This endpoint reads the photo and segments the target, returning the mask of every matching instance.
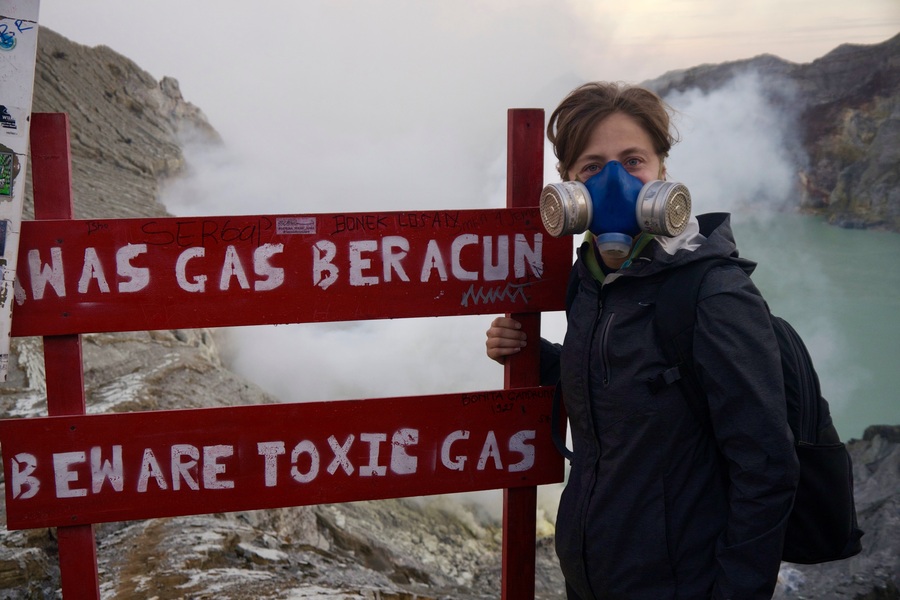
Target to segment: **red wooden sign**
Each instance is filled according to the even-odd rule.
[[[563,464],[552,442],[550,424],[551,388],[523,388],[510,390],[372,400],[362,400],[0,420],[8,529],[21,529],[196,514],[537,485],[563,481]]]
[[[533,340],[539,336],[541,311],[562,309],[572,241],[545,236],[535,207],[541,187],[543,156],[543,110],[519,108],[508,113],[507,210],[486,210],[73,221],[67,116],[34,114],[31,138],[36,222],[22,223],[12,335],[44,335],[49,417],[0,421],[9,529],[58,526],[60,572],[64,596],[100,599],[93,522],[504,488],[502,599],[534,598],[536,485],[563,480],[563,465],[550,436],[551,390],[537,387],[538,345],[530,345],[504,366],[505,391],[421,397],[86,416],[79,333],[510,312]]]
[[[12,333],[17,336],[352,320],[558,310],[563,309],[565,282],[571,260],[571,239],[555,239],[544,232],[537,208],[516,209],[141,219],[32,221],[23,223]]]

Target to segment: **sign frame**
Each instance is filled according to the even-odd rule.
[[[103,442],[107,444],[110,457],[114,457],[115,440],[108,437],[119,422],[129,424],[125,431],[139,431],[142,420],[158,421],[150,433],[155,443],[168,444],[171,440],[164,431],[166,427],[185,428],[187,423],[205,415],[224,419],[225,423],[219,431],[238,429],[243,417],[278,419],[293,411],[339,411],[334,423],[346,425],[347,415],[361,409],[390,414],[385,408],[401,408],[400,414],[421,411],[433,426],[458,425],[443,441],[465,430],[457,419],[460,415],[459,404],[465,404],[466,394],[319,403],[301,408],[295,405],[265,405],[261,406],[97,415],[86,415],[84,380],[80,334],[92,331],[126,331],[151,329],[163,326],[168,329],[181,322],[158,317],[159,312],[148,311],[151,317],[122,321],[121,314],[129,315],[126,301],[105,304],[106,314],[112,316],[106,323],[102,319],[103,310],[86,320],[80,313],[92,315],[91,302],[73,305],[66,294],[56,293],[61,302],[42,313],[32,285],[32,303],[23,289],[13,329],[15,335],[43,335],[47,386],[48,416],[0,421],[0,435],[8,484],[7,489],[8,517],[13,526],[42,526],[46,523],[57,523],[60,570],[64,597],[100,599],[93,523],[109,518],[127,518],[147,514],[148,507],[139,502],[136,510],[103,515],[104,507],[71,510],[68,501],[82,496],[71,491],[86,490],[75,482],[87,482],[86,464],[96,465],[100,473],[98,492],[105,493]],[[539,344],[530,344],[504,364],[504,390],[470,393],[486,400],[467,403],[483,413],[474,422],[468,414],[465,421],[477,423],[467,429],[485,436],[477,460],[486,468],[493,459],[497,473],[484,473],[468,480],[464,477],[450,485],[439,483],[412,493],[504,487],[501,598],[508,600],[534,597],[536,490],[537,484],[561,481],[563,476],[563,459],[552,446],[550,409],[552,389],[539,386]],[[36,222],[23,228],[32,235],[61,249],[66,239],[73,240],[91,228],[90,222],[73,220],[68,120],[64,114],[35,114],[32,125],[33,166]],[[523,280],[514,283],[538,292],[524,300],[515,294],[500,294],[491,302],[473,304],[473,310],[459,312],[460,301],[444,304],[434,301],[435,297],[409,301],[407,306],[432,305],[427,309],[406,307],[407,314],[368,312],[343,306],[317,314],[316,320],[347,320],[418,315],[418,309],[434,316],[449,314],[486,314],[505,310],[520,321],[529,339],[537,340],[540,336],[540,311],[562,309],[565,281],[542,276],[546,271],[533,269],[530,275],[522,274]],[[539,109],[511,109],[508,114],[507,211],[472,212],[481,215],[508,215],[534,215],[542,179],[543,143],[543,111]],[[55,499],[45,507],[32,511],[21,511],[18,504],[9,513],[9,506],[28,499],[30,477],[47,477],[38,471],[38,455],[47,460],[38,447],[28,445],[38,441],[38,445],[71,444],[51,454],[50,463],[54,463],[52,479],[56,490],[66,490],[61,504]],[[571,239],[546,238],[543,249],[552,248],[542,266],[559,278],[559,273],[567,273],[571,258]],[[464,261],[462,247],[476,244],[472,237],[463,237],[455,259],[450,241],[450,261],[444,265],[451,271],[459,266],[458,278],[445,293],[459,293],[459,284],[466,282],[465,274],[474,271],[470,257]],[[89,293],[92,282],[102,291],[99,272],[95,267],[104,264],[98,253],[96,262],[83,245],[84,257],[78,282],[86,281],[85,294]],[[214,484],[223,482],[228,465],[218,461],[232,455],[219,449],[212,452],[212,476],[202,481],[214,483],[210,490],[219,491]],[[412,426],[394,430],[391,436],[392,449],[398,444],[406,448],[401,454],[410,457],[413,438],[408,430],[423,431]],[[387,431],[367,431],[369,444],[368,467],[376,470],[383,465],[372,455],[373,439],[387,444]],[[242,323],[242,319],[224,319],[220,316],[208,321],[190,320],[186,326],[199,327]],[[335,460],[345,453],[349,461],[348,435],[342,443],[336,436],[332,448]],[[500,253],[484,252],[482,265],[487,269],[500,264]],[[203,460],[207,461],[206,446],[220,447],[228,444],[201,444],[198,440],[195,444],[182,444],[195,450],[199,459],[203,447]],[[508,435],[506,450],[522,457],[514,463],[502,455],[502,442],[496,438],[499,430],[501,439]],[[534,449],[534,461],[529,467],[502,473],[504,464],[529,464],[530,447]],[[173,472],[200,472],[201,466],[171,463]],[[265,302],[251,296],[248,302],[235,302],[243,308],[263,306]],[[409,495],[396,490],[379,490],[379,497],[398,497]],[[436,466],[437,460],[433,443],[423,456]],[[260,502],[242,500],[222,507],[254,506]],[[298,228],[285,233],[301,236],[305,230],[303,222],[292,224]],[[27,272],[27,276],[44,271],[39,249],[36,270]],[[288,318],[302,323],[309,316],[291,312]],[[50,272],[43,285],[52,287],[53,265],[48,262]],[[87,451],[71,445],[75,441],[82,445],[94,443]],[[65,235],[59,238],[47,237],[51,229]],[[165,510],[173,514],[195,514],[195,509],[176,513],[170,508]],[[94,446],[100,449],[96,461],[91,463]],[[404,431],[410,437],[395,439],[397,431]],[[59,278],[68,286],[64,268]],[[183,480],[197,481],[197,476],[188,475]],[[276,456],[278,451],[272,450],[264,459]],[[34,458],[32,471],[29,461],[28,453]],[[533,257],[537,246],[535,242],[530,249]],[[115,273],[119,276],[119,262],[117,257]],[[359,262],[360,272],[369,266]],[[78,437],[84,429],[88,432],[85,438]],[[255,431],[270,431],[261,425]],[[452,440],[457,443],[465,438],[458,436]],[[106,465],[115,464],[115,458],[110,458]],[[564,436],[564,419],[559,433]],[[188,449],[188,463],[194,457]],[[90,475],[92,490],[94,473],[92,469]],[[334,499],[347,502],[353,497]],[[130,283],[129,278],[114,283]],[[212,302],[222,302],[221,296]],[[17,487],[13,492],[13,478]],[[230,267],[237,268],[233,260]],[[160,301],[173,301],[167,297]]]

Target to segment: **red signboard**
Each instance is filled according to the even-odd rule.
[[[552,443],[550,423],[552,388],[541,387],[432,396],[146,412],[0,420],[8,529],[20,529],[384,498],[530,486],[563,481],[563,464]]]
[[[537,387],[539,347],[531,344],[504,365],[505,390],[437,396],[96,415],[86,416],[80,333],[497,313],[511,313],[534,340],[539,336],[541,311],[562,309],[572,241],[545,236],[535,204],[541,188],[543,157],[543,110],[515,109],[508,113],[507,209],[73,221],[67,115],[34,114],[32,133],[33,180],[36,221],[22,223],[12,336],[43,335],[49,417],[0,420],[9,529],[58,526],[60,575],[64,596],[100,599],[93,523],[145,518],[504,488],[502,599],[534,598],[536,485],[563,480],[563,464],[550,438],[551,389]]]
[[[537,208],[479,210],[103,220],[32,221],[23,223],[12,333],[17,336],[352,320],[556,310],[563,309],[565,282],[571,261],[571,240],[551,238],[543,229]]]

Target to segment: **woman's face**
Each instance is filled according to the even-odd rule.
[[[665,169],[660,158],[656,153],[650,136],[635,118],[625,113],[617,112],[606,117],[595,126],[583,151],[567,173],[568,179],[584,182],[592,176],[600,172],[607,162],[615,160],[621,163],[629,173],[645,183],[658,179],[664,179]]]

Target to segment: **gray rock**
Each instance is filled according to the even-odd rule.
[[[861,554],[846,560],[816,565],[803,565],[783,564],[776,599],[878,600],[900,598],[900,426],[875,426],[867,428],[863,440],[853,440],[847,444],[854,464],[854,494],[860,527],[865,533],[862,539],[863,549]]]

